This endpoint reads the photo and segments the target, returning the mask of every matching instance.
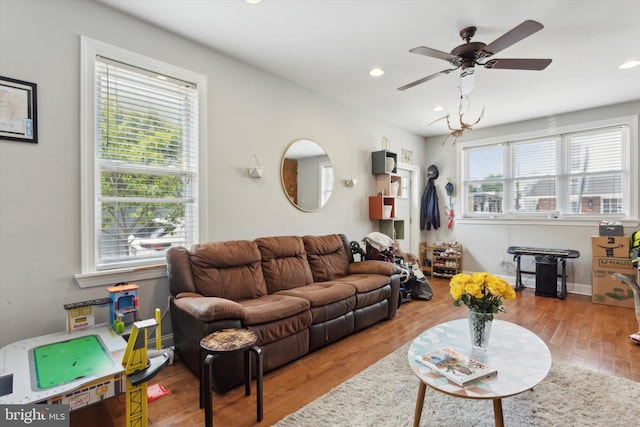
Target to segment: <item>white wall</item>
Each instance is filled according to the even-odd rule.
[[[436,183],[443,226],[439,230],[422,232],[422,239],[431,243],[439,241],[457,241],[463,245],[463,271],[488,271],[509,278],[515,277],[513,258],[505,252],[509,246],[523,246],[574,249],[580,251],[580,258],[566,263],[569,276],[568,290],[591,295],[591,236],[598,234],[597,218],[590,222],[580,224],[558,220],[539,221],[535,224],[507,220],[489,224],[485,221],[466,220],[454,217],[453,230],[447,230],[446,224],[449,199],[446,194],[445,186],[450,176],[458,194],[460,182],[456,182],[457,170],[455,147],[451,138],[443,145],[444,136],[427,138],[427,164],[438,165],[439,177]],[[456,142],[463,145],[465,141],[489,139],[494,137],[546,130],[553,127],[561,127],[613,118],[636,115],[640,112],[640,101],[633,102],[538,119],[496,127],[468,131]],[[632,167],[637,171],[639,162],[638,145],[638,135],[632,135]],[[535,271],[535,263],[533,257],[523,257],[523,269]],[[625,233],[629,235],[640,227],[637,221],[627,221],[625,225]],[[454,209],[461,215],[460,198],[454,196]],[[535,286],[535,278],[531,276],[522,276],[528,279],[528,285]],[[638,204],[638,194],[632,194],[632,203]],[[491,113],[488,106],[485,115]]]
[[[368,196],[375,193],[375,183],[370,174],[370,152],[380,149],[383,135],[391,141],[391,149],[399,153],[402,148],[412,150],[416,159],[425,159],[424,139],[274,76],[90,1],[68,1],[0,0],[0,75],[37,83],[39,144],[31,144],[0,140],[0,346],[28,337],[65,330],[63,304],[108,296],[104,287],[80,289],[72,276],[80,271],[80,92],[80,39],[82,35],[176,65],[208,76],[208,154],[205,160],[208,177],[206,182],[208,215],[206,240],[252,239],[263,235],[345,233],[350,239],[359,240],[378,225],[368,219]],[[308,138],[320,143],[332,159],[336,176],[335,190],[326,207],[316,213],[301,212],[289,203],[282,189],[279,170],[281,157],[289,143],[298,138]],[[139,282],[142,317],[150,317],[155,307],[166,308],[168,292],[167,279]],[[254,152],[266,170],[264,179],[248,179],[246,168]],[[356,188],[347,188],[342,184],[349,173],[360,181]],[[109,312],[100,308],[98,321],[106,321]],[[163,323],[163,333],[171,332],[168,317]]]

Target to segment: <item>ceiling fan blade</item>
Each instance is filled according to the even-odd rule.
[[[435,78],[441,75],[447,74],[459,68],[460,67],[456,67],[456,68],[444,70],[433,74],[413,82],[406,85],[402,86],[397,89],[399,91],[403,91],[418,85]]]
[[[423,46],[412,49],[410,49],[409,52],[423,55],[447,61],[457,66],[461,60],[458,56],[445,52],[433,49],[426,47]]]
[[[550,59],[492,59],[483,64],[484,68],[493,69],[508,69],[531,70],[543,70],[553,61]]]
[[[529,36],[542,29],[543,25],[536,21],[528,20],[522,23],[487,45],[481,49],[479,53],[484,54],[484,58],[495,54],[520,41]]]

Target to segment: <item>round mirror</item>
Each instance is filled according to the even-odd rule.
[[[305,211],[316,211],[323,207],[330,197],[333,189],[334,175],[331,161],[327,154],[321,146],[313,141],[306,139],[298,139],[289,145],[283,157],[281,167],[281,179],[284,191],[291,203],[299,209]]]

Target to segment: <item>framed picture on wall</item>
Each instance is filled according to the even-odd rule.
[[[12,140],[24,142],[38,143],[37,120],[37,84],[0,76],[0,139]]]

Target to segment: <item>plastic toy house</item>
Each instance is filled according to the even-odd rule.
[[[130,324],[139,320],[138,295],[138,290],[139,286],[135,284],[124,284],[122,285],[118,285],[107,288],[111,300],[110,319],[110,325],[115,326],[116,320],[125,324]]]

